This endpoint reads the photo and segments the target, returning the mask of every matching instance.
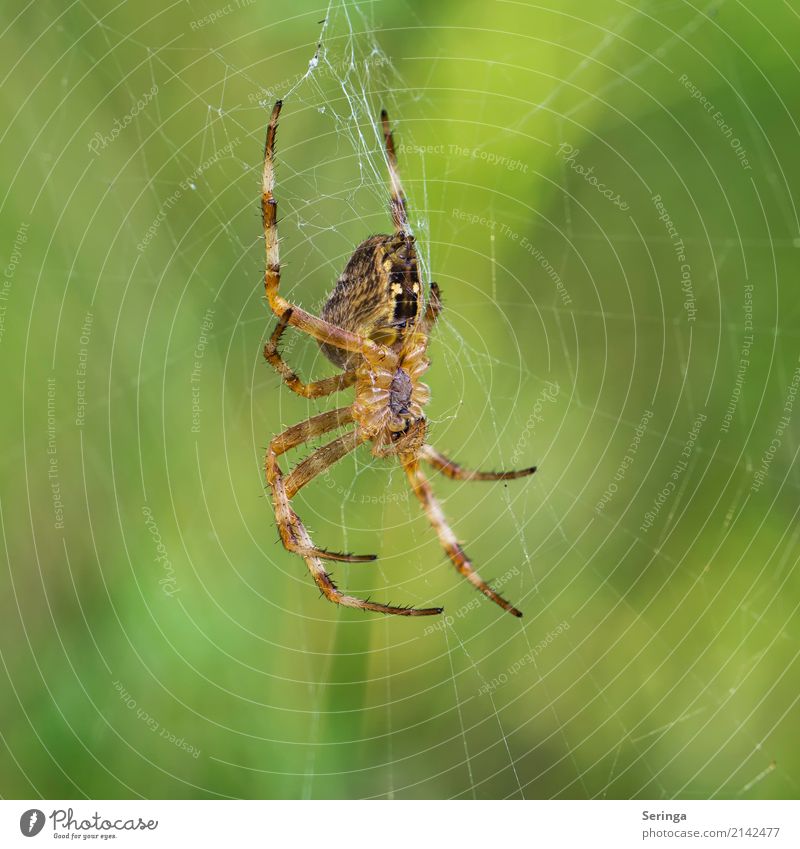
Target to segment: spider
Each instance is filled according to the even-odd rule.
[[[271,440],[266,454],[265,469],[281,540],[286,549],[303,557],[320,591],[331,601],[341,605],[387,614],[421,616],[441,614],[443,608],[397,607],[347,595],[338,589],[325,567],[325,561],[364,562],[376,559],[375,555],[361,556],[335,553],[315,546],[290,502],[300,489],[356,448],[369,441],[373,456],[397,458],[449,558],[460,573],[487,597],[517,618],[523,614],[496,592],[478,574],[453,533],[421,467],[421,460],[455,480],[509,480],[533,474],[535,467],[506,472],[471,472],[449,459],[426,442],[426,421],[423,410],[431,391],[420,379],[429,366],[426,351],[429,335],[442,307],[440,289],[433,281],[426,299],[421,287],[414,239],[408,224],[405,195],[399,177],[393,137],[385,109],[380,113],[391,187],[390,208],[395,233],[371,236],[356,248],[318,317],[292,304],[279,293],[280,270],[274,164],[276,134],[282,103],[279,99],[272,110],[266,136],[261,200],[266,251],[265,289],[269,305],[279,320],[264,350],[265,357],[292,391],[306,398],[319,398],[354,386],[356,399],[351,405],[321,413],[288,428]],[[323,353],[342,373],[306,384],[289,367],[279,354],[279,341],[288,325],[316,339]],[[344,427],[350,429],[311,454],[286,475],[279,466],[278,457],[312,439]]]

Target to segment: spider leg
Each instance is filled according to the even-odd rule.
[[[441,290],[436,282],[432,281],[430,285],[430,292],[422,322],[423,329],[425,333],[429,333],[442,310]]]
[[[388,114],[385,109],[381,111],[381,119],[387,155],[391,185],[391,213],[396,232],[408,232],[410,228],[408,223],[406,197],[399,176],[397,160],[392,133],[389,126]]]
[[[281,356],[278,347],[280,337],[288,325],[291,309],[282,315],[264,349],[264,355],[268,362],[273,366],[290,389],[296,393],[307,398],[316,398],[325,396],[352,386],[356,379],[356,371],[349,371],[314,382],[304,383],[286,363]]]
[[[288,428],[271,441],[269,451],[277,457],[315,437],[336,429],[353,421],[350,406],[330,411],[314,416],[303,422]],[[299,545],[293,532],[294,527],[293,523],[284,524],[278,523],[282,542],[287,549],[302,556],[311,555],[327,559],[348,562],[368,562],[376,559],[376,555],[360,555],[340,554],[312,546],[310,548]],[[293,520],[300,521],[292,511]]]
[[[457,480],[470,481],[487,481],[510,480],[532,475],[536,470],[536,466],[520,470],[499,472],[484,472],[465,469],[439,452],[432,446],[425,444],[420,451],[420,456],[435,468],[450,478]]]
[[[459,544],[443,513],[439,504],[434,495],[427,479],[421,470],[416,459],[403,459],[403,465],[412,487],[436,532],[443,547],[460,574],[467,578],[477,589],[505,610],[517,617],[521,617],[523,613],[493,590],[480,576]]]
[[[319,341],[346,350],[360,353],[374,362],[379,361],[393,364],[397,358],[389,349],[366,338],[342,329],[290,303],[279,294],[280,273],[279,244],[277,226],[277,202],[274,197],[275,179],[274,162],[276,133],[282,102],[277,100],[273,109],[267,129],[262,177],[262,195],[261,202],[266,254],[265,290],[271,309],[280,318],[287,316],[288,323]]]
[[[286,429],[271,440],[269,450],[279,456],[317,436],[319,436],[353,422],[352,407],[343,407],[315,415],[304,421]]]
[[[348,433],[313,454],[296,468],[306,467],[300,476],[292,481],[292,475],[284,479],[277,460],[278,454],[304,441],[302,434],[308,432],[312,435],[330,430],[344,423],[349,412],[347,408],[322,414],[289,429],[272,441],[266,457],[266,475],[272,493],[276,519],[284,545],[302,556],[322,593],[332,602],[346,606],[388,614],[408,616],[436,615],[442,612],[441,608],[416,609],[386,605],[343,594],[337,587],[324,567],[323,558],[330,559],[330,554],[315,547],[306,529],[290,505],[289,482],[295,492],[306,483],[363,442],[364,438],[357,430]],[[313,474],[309,463],[316,456]],[[335,442],[337,447],[326,452]],[[331,417],[326,421],[322,421],[325,416]],[[336,556],[340,560],[348,556]]]

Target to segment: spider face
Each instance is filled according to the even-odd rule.
[[[323,563],[327,560],[362,562],[376,557],[337,554],[315,546],[290,501],[303,486],[360,445],[368,442],[375,457],[397,457],[455,569],[487,597],[515,616],[523,615],[481,579],[450,528],[419,463],[423,460],[449,477],[460,480],[506,480],[532,474],[536,467],[513,472],[477,472],[464,469],[427,444],[427,423],[422,409],[430,398],[430,390],[420,379],[430,365],[426,354],[428,338],[442,307],[438,287],[431,281],[426,298],[419,275],[415,243],[408,224],[405,197],[398,177],[395,150],[385,111],[381,114],[391,186],[390,207],[395,230],[391,235],[375,235],[362,242],[351,256],[318,318],[289,303],[279,294],[280,268],[277,233],[277,206],[274,196],[274,145],[281,102],[275,103],[267,133],[262,188],[262,211],[267,255],[265,286],[270,307],[280,319],[265,349],[265,356],[292,390],[307,398],[317,398],[354,386],[356,396],[352,405],[317,414],[271,439],[265,466],[279,532],[285,548],[302,556],[322,593],[334,603],[367,610],[409,616],[439,614],[443,608],[407,608],[375,603],[343,594],[334,584]],[[304,384],[281,358],[277,343],[289,324],[316,339],[327,358],[342,370],[340,375]],[[350,430],[318,449],[284,476],[277,458],[314,438],[341,428]]]
[[[405,417],[399,419],[398,424],[402,426],[402,430],[389,429],[389,442],[380,444],[376,441],[373,446],[373,452],[377,456],[386,457],[394,455],[403,455],[414,456],[424,444],[427,431],[427,423],[424,417],[415,418]]]

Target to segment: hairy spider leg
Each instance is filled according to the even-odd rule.
[[[299,489],[366,440],[357,430],[350,431],[317,451],[299,465],[285,479],[278,463],[278,456],[312,438],[352,422],[351,408],[342,408],[320,414],[287,429],[272,440],[266,456],[266,477],[272,493],[274,510],[282,542],[287,549],[302,556],[322,593],[332,602],[346,606],[387,614],[410,616],[436,615],[442,613],[442,608],[419,609],[386,605],[343,594],[336,586],[324,566],[323,559],[356,562],[375,559],[373,555],[363,556],[337,554],[315,547],[306,529],[290,505],[290,499]]]
[[[304,383],[282,358],[278,348],[280,337],[288,325],[291,309],[281,316],[269,340],[264,349],[264,355],[268,362],[274,367],[288,387],[297,394],[307,398],[319,398],[345,389],[353,385],[357,379],[355,370],[348,371],[317,381]]]
[[[269,468],[272,456],[279,475],[284,477],[277,464],[277,457],[317,436],[321,435],[353,422],[351,407],[345,407],[319,414],[288,428],[271,440],[266,463],[268,483],[270,478]],[[299,544],[296,526],[300,520],[291,510],[291,519],[287,522],[281,522],[276,506],[276,517],[282,542],[287,549],[302,556],[312,556],[348,562],[362,562],[377,559],[374,555],[360,556],[330,552],[313,546],[307,546]],[[291,498],[296,489],[286,496]]]
[[[390,206],[392,218],[396,232],[408,233],[410,228],[408,222],[406,197],[399,176],[396,153],[394,145],[393,135],[390,129],[388,115],[384,108],[381,112],[381,119],[389,168],[391,187],[391,197]]]
[[[308,457],[296,466],[285,479],[285,486],[287,497],[291,500],[300,489],[367,440],[366,436],[359,430],[355,429],[346,433],[329,443],[317,449]],[[376,559],[376,555],[369,555],[369,559]]]
[[[409,233],[410,229],[408,221],[406,196],[400,179],[393,134],[389,126],[388,113],[384,108],[381,112],[381,119],[389,168],[391,187],[390,209],[395,230],[400,233]],[[431,282],[428,300],[422,321],[425,332],[429,332],[436,320],[441,310],[441,300],[439,287],[435,282]]]
[[[459,573],[469,580],[477,589],[505,610],[517,617],[521,617],[523,613],[497,593],[482,579],[461,547],[448,523],[427,479],[419,466],[418,460],[413,457],[405,457],[402,461],[411,486],[422,505],[439,538],[440,542]]]
[[[486,472],[466,469],[457,463],[451,460],[430,445],[426,444],[421,448],[420,457],[448,477],[452,479],[466,481],[489,481],[512,480],[531,475],[537,471],[536,466],[514,471]]]
[[[277,202],[274,197],[275,180],[274,163],[276,134],[282,101],[277,100],[273,109],[267,129],[262,177],[262,194],[261,203],[266,255],[265,282],[265,292],[271,308],[279,318],[286,316],[287,323],[318,340],[349,351],[358,352],[375,360],[396,362],[396,355],[384,346],[325,321],[290,303],[279,294],[280,272],[279,244],[277,226]]]
[[[313,416],[306,420],[291,426],[272,438],[269,449],[278,456],[307,442],[312,438],[323,435],[353,422],[352,408],[349,406],[327,411]]]

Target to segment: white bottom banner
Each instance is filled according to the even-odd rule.
[[[347,843],[348,848],[408,849],[409,844],[427,846],[437,844],[484,848],[508,842],[516,847],[627,847],[647,845],[666,847],[800,847],[800,803],[792,801],[218,801],[70,801],[0,801],[0,847],[91,841],[121,846],[170,847],[221,845],[232,847],[290,847]]]

